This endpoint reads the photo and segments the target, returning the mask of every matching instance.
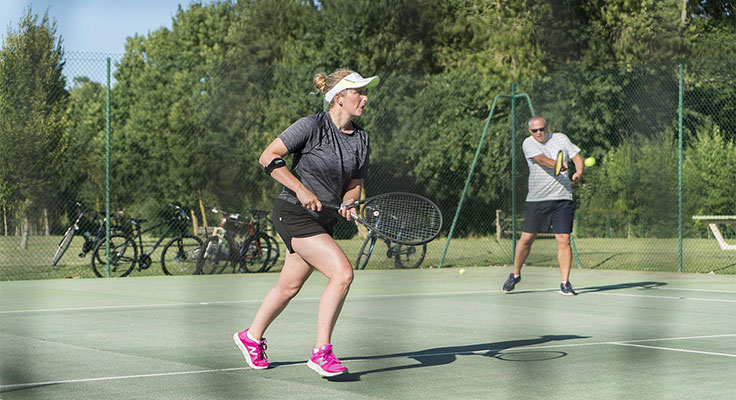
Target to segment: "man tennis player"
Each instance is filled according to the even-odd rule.
[[[539,232],[546,232],[552,227],[558,247],[558,259],[561,275],[560,293],[564,295],[576,295],[569,280],[572,257],[570,239],[575,209],[573,200],[571,182],[578,182],[582,178],[584,165],[580,150],[564,133],[548,133],[546,120],[541,115],[534,115],[528,122],[530,136],[523,141],[523,150],[529,169],[528,192],[524,209],[524,222],[522,228],[522,233],[515,250],[514,270],[503,285],[503,291],[507,293],[512,291],[517,283],[521,281],[521,269]],[[560,151],[564,152],[563,172],[556,176],[554,171],[556,154]],[[568,179],[567,167],[570,158],[574,163],[577,171]]]

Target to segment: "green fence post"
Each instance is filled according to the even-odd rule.
[[[478,160],[483,143],[499,97],[504,97],[504,95],[496,95],[494,98],[490,112],[476,150],[476,152],[465,182],[464,188],[462,192],[450,230],[448,234],[442,255],[438,265],[438,269],[443,266],[446,254],[455,228],[468,187]]]
[[[515,94],[516,84],[512,82],[511,96],[512,100],[511,123],[511,170],[512,192],[511,196],[512,206],[512,247],[511,251],[512,257],[512,265],[515,261],[515,251],[517,239],[516,220],[516,160],[515,153],[516,145],[515,122]]]
[[[106,109],[106,120],[105,124],[106,136],[106,147],[105,151],[106,157],[105,192],[106,234],[106,273],[107,277],[110,277],[110,199],[110,119],[110,104],[111,82],[111,61],[110,57],[107,57],[106,62],[107,70]]]
[[[683,65],[679,64],[678,70],[679,76],[678,123],[678,272],[682,272],[683,262],[683,193],[682,168],[683,156],[682,158],[683,146],[682,128],[683,120]]]
[[[440,268],[444,265],[444,261],[457,223],[467,190],[480,154],[480,150],[484,141],[485,137],[497,103],[498,99],[502,97],[525,97],[531,113],[533,116],[535,113],[530,98],[525,92],[521,94],[512,96],[506,95],[498,95],[494,97],[493,103],[483,131],[477,147],[476,152],[467,177],[466,178],[465,185],[460,198],[446,242],[438,267]],[[516,164],[515,163],[514,149],[512,145],[512,165]],[[515,181],[512,179],[512,197],[515,190]],[[512,144],[515,144],[515,135],[512,131]],[[512,215],[515,206],[512,203]],[[512,223],[515,229],[515,220]],[[515,240],[515,233],[514,235],[514,242]]]

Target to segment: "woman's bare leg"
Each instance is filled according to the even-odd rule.
[[[276,286],[271,289],[265,297],[248,331],[254,339],[260,340],[268,327],[285,308],[293,297],[297,294],[312,272],[312,268],[297,254],[287,253],[283,267]]]
[[[320,299],[318,314],[318,322],[316,348],[331,343],[331,335],[343,305],[353,279],[353,271],[352,266],[343,252],[334,240],[327,233],[305,238],[292,238],[292,245],[297,254],[308,264],[317,269],[327,277],[328,281]]]

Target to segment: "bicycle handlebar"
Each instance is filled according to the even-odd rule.
[[[226,211],[216,208],[218,207],[212,207],[211,212],[222,215],[235,220],[240,220],[241,216],[240,214],[236,213],[230,213]]]
[[[186,212],[183,208],[176,204],[170,203],[168,203],[168,206],[175,210],[179,215],[182,219],[190,220],[188,219],[190,219]]]

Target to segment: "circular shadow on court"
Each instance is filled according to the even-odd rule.
[[[522,362],[539,361],[545,361],[557,359],[565,357],[568,353],[560,351],[537,351],[533,350],[531,351],[509,351],[495,354],[491,356],[504,361]]]

